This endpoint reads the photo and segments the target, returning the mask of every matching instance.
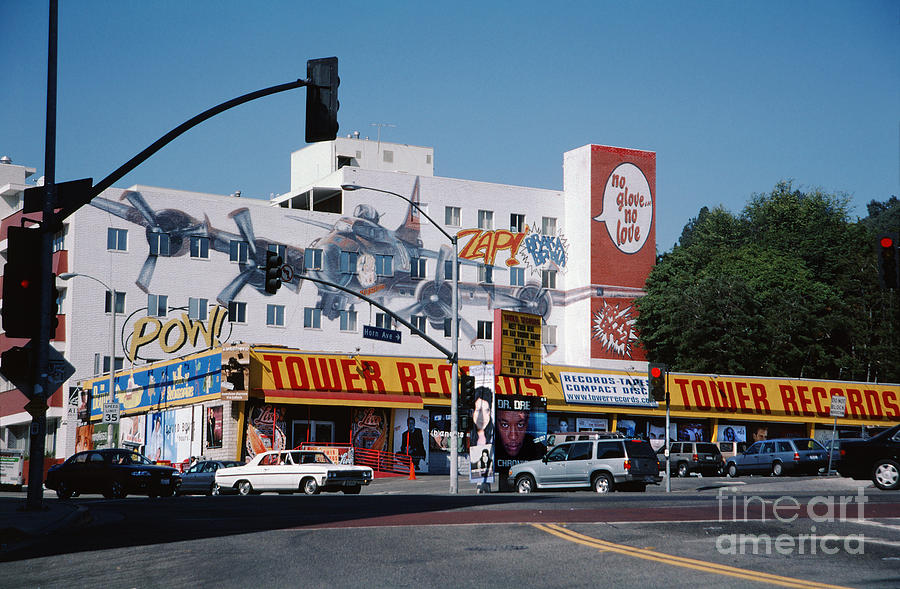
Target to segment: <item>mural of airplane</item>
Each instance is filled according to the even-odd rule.
[[[421,225],[419,212],[412,204],[398,229],[391,230],[381,225],[381,214],[369,203],[357,204],[351,216],[342,216],[332,223],[293,215],[287,217],[327,232],[304,248],[256,236],[248,207],[235,209],[227,216],[234,221],[237,233],[214,228],[206,214],[201,221],[179,209],[153,210],[140,192],[123,191],[120,202],[98,197],[90,201],[93,206],[144,228],[148,244],[159,238],[154,235],[164,233],[169,235],[169,258],[189,253],[191,236],[208,237],[210,250],[230,254],[233,240],[248,243],[248,259],[238,266],[238,272],[216,297],[224,307],[247,285],[266,296],[264,271],[266,250],[277,245],[287,265],[294,269],[292,280],[283,283],[292,291],[299,292],[304,274],[357,291],[393,309],[393,299],[410,298],[414,301],[395,311],[399,316],[425,315],[434,329],[443,329],[445,320],[452,317],[452,285],[446,262],[453,259],[453,249],[443,244],[438,250],[426,249],[420,237]],[[523,286],[509,286],[492,283],[459,282],[459,306],[501,308],[541,315],[546,323],[554,305],[565,305],[592,296],[589,288],[570,293],[544,288],[538,283],[531,282]],[[316,305],[330,321],[339,317],[340,311],[353,309],[358,301],[343,291],[316,282],[319,298]],[[158,255],[148,255],[135,283],[145,292],[149,292]],[[413,267],[413,260],[435,260],[432,278],[419,275]],[[460,332],[473,342],[477,332],[468,321],[460,317]],[[321,251],[320,263],[306,268],[307,250]],[[409,201],[419,204],[420,183],[416,176]],[[482,266],[478,261],[459,258],[459,265]],[[355,255],[356,271],[349,267],[347,257]],[[388,259],[392,268],[376,267]],[[556,346],[549,346],[546,352],[551,354]],[[494,266],[494,270],[505,270],[505,266]]]

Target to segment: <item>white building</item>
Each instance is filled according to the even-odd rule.
[[[291,191],[268,201],[144,186],[109,189],[69,217],[55,243],[54,271],[89,275],[58,281],[63,328],[53,343],[77,369],[62,391],[108,371],[111,315],[107,287],[114,289],[117,314],[115,363],[117,368],[174,358],[209,347],[199,328],[214,329],[225,308],[229,313],[216,334],[221,341],[282,346],[324,353],[437,358],[442,353],[366,301],[303,276],[324,280],[371,297],[449,349],[451,243],[441,231],[458,236],[460,296],[460,359],[478,361],[493,357],[494,308],[512,309],[542,316],[543,363],[643,372],[645,359],[631,329],[635,313],[632,306],[655,259],[655,153],[587,145],[564,154],[564,190],[547,190],[434,176],[434,149],[349,138],[307,146],[291,155]],[[32,169],[0,162],[0,193],[4,198],[0,251],[6,256],[6,229],[21,222],[21,195]],[[25,399],[7,383],[0,397],[0,445],[19,448],[26,440],[30,416],[22,408]],[[73,453],[75,418],[66,419],[64,395],[56,393],[48,416],[61,433],[51,447],[58,459]],[[274,295],[265,291],[263,267],[270,247],[282,254],[290,277]],[[361,337],[364,324],[397,329],[403,334],[399,345]],[[415,201],[440,227],[435,226],[404,199]],[[0,349],[18,344],[0,333]]]

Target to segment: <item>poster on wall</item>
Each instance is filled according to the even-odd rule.
[[[547,439],[547,424],[546,397],[540,397],[509,395],[496,395],[495,456],[495,470],[499,478],[501,490],[507,490],[506,480],[510,467],[520,462],[542,458],[546,452],[546,446],[537,440]]]
[[[742,425],[720,424],[718,428],[717,437],[717,441],[742,442],[746,442],[746,426]]]
[[[469,375],[475,378],[473,412],[471,421],[472,425],[468,440],[469,448],[470,482],[478,484],[492,483],[494,479],[494,454],[495,412],[494,397],[495,389],[494,366],[490,364],[480,364],[469,367]]]
[[[384,451],[388,451],[388,410],[381,408],[355,408],[352,413],[351,428],[352,446],[366,449]]]
[[[604,432],[608,431],[608,418],[576,418],[576,431],[600,432]]]
[[[245,451],[247,457],[251,458],[262,452],[273,450],[283,450],[286,444],[285,427],[285,409],[268,404],[258,405],[253,404],[248,406]]]
[[[193,418],[193,407],[185,407],[174,410],[174,451],[172,455],[169,459],[173,462],[181,462],[190,458],[192,454]]]
[[[223,441],[223,406],[207,407],[206,424],[206,448],[221,448]]]
[[[146,419],[145,415],[120,417],[119,431],[120,433],[120,446],[129,445],[133,447],[143,446],[145,441]]]
[[[634,437],[636,432],[636,421],[629,419],[619,419],[617,422],[617,431],[627,437]]]
[[[423,432],[427,430],[429,423],[428,410],[410,409],[397,409],[394,413],[393,438],[393,446],[395,453],[409,456],[416,472],[428,472],[428,448],[426,448]]]
[[[76,438],[75,453],[94,449],[93,448],[92,441],[93,429],[93,425],[89,424],[87,425],[79,426],[76,430]]]
[[[678,422],[677,439],[679,441],[703,441],[706,437],[704,431],[704,424],[699,422]]]
[[[648,151],[593,145],[590,154],[591,234],[591,284],[604,285],[591,300],[591,357],[618,360],[646,360],[645,351],[640,347],[635,329],[637,310],[634,304],[655,262],[656,248],[655,206],[656,202],[656,153]]]
[[[449,410],[432,410],[430,415],[429,434],[429,452],[439,452],[449,454],[450,450],[451,430],[451,415]],[[457,451],[461,453],[465,451],[466,441],[465,443],[466,432],[457,432]]]

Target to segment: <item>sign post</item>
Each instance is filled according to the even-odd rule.
[[[831,397],[830,414],[834,419],[831,443],[829,450],[829,458],[828,463],[827,476],[830,476],[832,471],[832,461],[835,448],[836,429],[837,417],[845,417],[846,397],[835,395]]]

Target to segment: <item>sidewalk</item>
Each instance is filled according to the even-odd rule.
[[[0,557],[32,542],[37,541],[42,537],[62,528],[87,521],[90,516],[88,508],[64,501],[59,501],[53,493],[49,494],[45,491],[41,509],[37,511],[26,511],[26,495],[21,492],[3,492],[0,496]]]

